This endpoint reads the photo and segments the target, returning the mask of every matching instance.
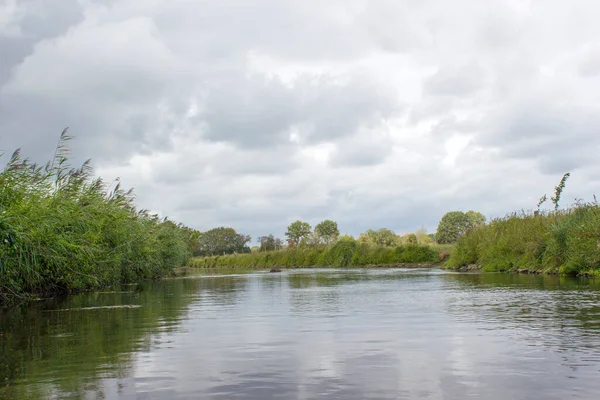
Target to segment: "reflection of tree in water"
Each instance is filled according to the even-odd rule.
[[[479,323],[486,329],[485,324],[490,322],[494,324],[494,329],[504,330],[507,336],[517,341],[524,341],[530,345],[541,345],[561,354],[563,365],[576,369],[580,366],[600,364],[600,280],[560,276],[515,274],[442,274],[443,289],[453,291],[454,295],[449,296],[445,306],[449,313],[459,319]]]
[[[293,312],[304,312],[308,310],[313,310],[316,312],[340,312],[344,310],[344,300],[340,288],[350,286],[354,283],[363,283],[367,281],[378,281],[398,279],[398,275],[385,274],[378,272],[363,270],[330,270],[295,271],[287,275],[287,281],[290,289],[297,289],[290,292],[290,304]]]
[[[181,279],[154,282],[91,293],[86,293],[15,308],[0,314],[0,397],[20,399],[46,398],[52,393],[61,398],[68,395],[75,398],[84,398],[86,390],[94,392],[95,382],[102,378],[127,375],[132,353],[142,350],[146,338],[155,333],[176,330],[190,303],[201,286],[200,280]],[[53,383],[43,383],[50,379]]]

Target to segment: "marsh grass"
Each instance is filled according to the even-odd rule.
[[[595,201],[591,203],[579,202],[568,209],[562,210],[511,213],[503,218],[496,219],[481,228],[472,231],[459,240],[446,266],[456,268],[471,264],[477,264],[487,271],[511,271],[523,269],[534,271],[572,275],[585,274],[597,275],[600,268],[600,205]]]
[[[117,180],[109,186],[93,174],[89,159],[78,168],[72,168],[68,162],[68,142],[71,138],[65,129],[61,134],[53,160],[44,165],[37,165],[22,157],[20,150],[14,151],[0,175],[0,305],[20,299],[29,294],[71,292],[99,287],[119,282],[130,282],[162,276],[176,266],[184,264],[189,254],[186,236],[189,230],[170,221],[160,219],[144,210],[136,211],[132,190],[124,191]]]

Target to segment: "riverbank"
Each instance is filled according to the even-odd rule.
[[[320,267],[360,267],[364,268],[385,267],[403,267],[421,265],[439,265],[449,254],[445,247],[440,250],[434,246],[422,245],[409,245],[389,247],[372,246],[360,243],[352,239],[341,239],[332,246],[297,248],[290,248],[277,251],[195,258],[188,260],[188,266],[200,268],[225,268],[229,267],[254,268],[297,268]]]
[[[159,278],[171,273],[174,267],[186,264],[196,232],[184,226],[136,209],[132,192],[121,189],[118,180],[107,186],[101,178],[92,176],[89,160],[78,168],[71,168],[67,160],[68,150],[65,143],[71,138],[63,132],[54,158],[44,166],[39,166],[21,158],[20,151],[14,153],[0,174],[0,282],[0,307],[40,296],[86,291],[120,283],[127,283]]]
[[[458,241],[445,267],[460,270],[467,268],[489,272],[505,271],[510,272],[600,276],[600,206],[596,203],[582,203],[568,209],[548,212],[520,213],[511,214],[503,218],[496,219],[485,225],[469,232]]]

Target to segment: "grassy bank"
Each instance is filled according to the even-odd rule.
[[[129,282],[158,277],[167,273],[174,267],[185,263],[189,253],[191,230],[135,208],[131,191],[120,190],[118,181],[106,186],[100,178],[94,178],[88,161],[79,168],[71,168],[68,163],[66,142],[70,139],[63,131],[54,159],[44,166],[38,166],[22,158],[19,151],[15,152],[0,173],[0,294],[0,306],[36,294],[59,293],[91,289],[119,282]]]
[[[187,264],[194,267],[207,268],[230,267],[259,268],[282,267],[348,267],[353,266],[360,267],[380,265],[412,264],[419,263],[440,263],[440,250],[433,246],[421,245],[408,245],[393,247],[377,247],[358,243],[354,240],[348,239],[341,239],[332,246],[322,247],[291,248],[277,251],[198,258],[190,259]]]
[[[490,223],[468,233],[459,240],[446,265],[450,268],[458,268],[474,264],[482,267],[483,271],[509,271],[526,270],[534,272],[556,273],[573,275],[584,274],[593,274],[600,275],[600,206],[596,203],[582,203],[566,210],[538,213],[515,213],[503,218],[494,220]]]

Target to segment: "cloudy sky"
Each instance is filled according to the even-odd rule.
[[[600,192],[600,23],[600,2],[591,0],[243,0],[0,0],[0,149],[9,152],[20,146],[31,159],[45,162],[52,154],[59,133],[69,125],[75,162],[92,158],[97,173],[109,180],[119,176],[125,187],[134,187],[139,205],[202,230],[226,224],[253,236],[271,233],[282,235],[288,223],[301,218],[314,224],[326,218],[338,221],[341,231],[356,235],[369,228],[388,227],[402,234],[424,226],[433,232],[445,211],[475,209],[492,218],[520,208],[532,209],[541,195],[550,194],[564,172],[573,173],[564,194],[565,205]]]

